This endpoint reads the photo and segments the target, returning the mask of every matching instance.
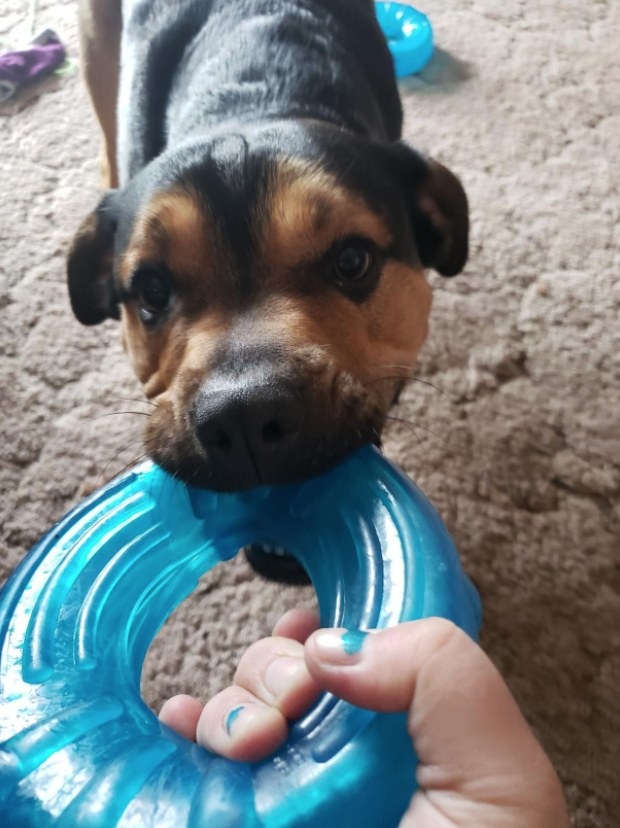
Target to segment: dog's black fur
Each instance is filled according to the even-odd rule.
[[[247,125],[276,120],[316,120],[376,141],[396,141],[401,135],[402,113],[389,50],[377,22],[372,0],[181,0],[154,0],[127,3],[123,37],[123,71],[120,94],[120,111],[127,114],[119,122],[119,156],[121,181],[127,181],[166,149],[179,146],[188,141],[201,141],[208,135],[243,132]]]
[[[172,188],[198,194],[205,211],[212,219],[234,265],[217,274],[224,289],[244,313],[261,293],[261,270],[254,261],[258,219],[262,220],[263,196],[280,159],[287,157],[315,163],[380,215],[392,238],[389,249],[375,251],[375,278],[339,286],[303,273],[288,292],[323,294],[335,290],[353,303],[364,304],[376,289],[383,259],[436,269],[447,276],[461,271],[467,256],[468,221],[466,196],[453,174],[401,143],[402,111],[387,42],[377,23],[373,0],[147,0],[123,2],[122,54],[117,127],[119,188],[109,192],[79,231],[69,256],[68,272],[71,303],[78,319],[88,325],[119,315],[119,304],[135,310],[140,301],[139,274],[123,284],[118,265],[129,245],[138,217],[143,218],[154,195]],[[303,418],[294,446],[259,471],[256,461],[217,466],[211,456],[216,450],[203,439],[206,455],[198,460],[185,435],[173,452],[165,438],[152,451],[156,460],[183,478],[221,489],[284,481],[322,470],[361,442],[376,441],[382,427],[383,403],[364,417],[326,415],[306,390]],[[234,376],[244,398],[252,394],[251,354],[228,339],[215,351],[208,366],[211,376]],[[282,348],[260,348],[261,372],[267,352],[275,354],[269,381],[270,409],[290,399],[292,361],[282,370]],[[202,391],[191,404],[190,418],[200,419],[205,393],[209,409],[209,393]],[[174,310],[172,303],[149,325],[152,331],[166,324]],[[293,384],[303,387],[297,359]],[[349,404],[349,412],[362,408],[354,397]],[[174,285],[174,273],[164,277]]]

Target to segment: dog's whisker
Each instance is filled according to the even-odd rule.
[[[117,401],[124,402],[128,402],[147,405],[156,408],[163,409],[164,407],[161,403],[143,398],[119,397]]]
[[[405,379],[406,382],[416,382],[427,386],[428,387],[432,388],[445,396],[450,396],[448,392],[440,386],[428,380],[423,379],[419,377],[412,376]]]
[[[409,374],[413,371],[412,365],[395,363],[391,364],[389,363],[385,363],[378,366],[378,370],[398,370]]]
[[[385,422],[393,422],[407,427],[416,440],[419,446],[425,449],[424,444],[417,432],[414,424],[409,421],[402,418],[395,417],[388,415]]]
[[[121,474],[132,466],[138,463],[149,455],[149,448],[153,441],[149,439],[140,438],[142,439],[132,441],[119,450],[116,454],[107,461],[97,476],[95,483],[95,488],[99,487],[105,479],[108,470],[113,463],[118,460],[119,455],[129,450],[134,446],[140,445],[146,451],[144,451],[124,465],[119,471],[115,472],[114,476]]]
[[[95,489],[107,482],[108,476],[108,471],[111,465],[118,460],[118,454],[108,460],[100,471],[95,481]],[[123,467],[128,468],[131,463],[130,463]],[[112,476],[117,476],[115,475],[121,472],[117,472]]]
[[[123,415],[132,415],[149,417],[153,416],[152,412],[144,412],[136,411],[124,410],[122,411],[116,411],[103,413],[99,415],[95,415],[90,419],[99,419],[105,417]]]
[[[121,469],[116,472],[115,477],[121,475],[130,469],[149,457],[149,452],[145,451],[124,465]]]
[[[386,420],[387,422],[391,422],[405,426],[414,433],[419,442],[421,442],[419,436],[416,432],[416,429],[421,429],[427,432],[436,439],[439,440],[448,446],[451,446],[452,444],[449,438],[439,434],[431,429],[427,426],[421,423],[414,423],[404,418],[392,415],[387,415]]]
[[[392,375],[383,375],[364,381],[363,385],[366,386],[383,381],[399,380],[405,383],[419,383],[429,387],[448,397],[451,397],[449,393],[439,386],[427,380],[414,376],[405,376],[397,374]]]

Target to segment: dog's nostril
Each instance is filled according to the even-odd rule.
[[[269,383],[246,384],[239,387],[229,384],[220,389],[216,385],[213,390],[206,388],[200,392],[191,415],[196,437],[203,448],[205,465],[209,472],[231,489],[275,482],[299,462],[300,446],[304,416],[303,397],[283,381],[274,380]]]
[[[271,420],[264,425],[262,429],[262,438],[265,443],[274,443],[280,441],[285,435],[285,431],[281,424],[274,420]]]
[[[232,441],[228,433],[222,429],[217,429],[215,433],[213,442],[214,446],[221,450],[230,451],[232,448]]]

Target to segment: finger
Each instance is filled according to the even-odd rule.
[[[304,643],[311,633],[318,629],[319,625],[319,621],[318,614],[313,610],[298,608],[287,611],[275,624],[272,635],[288,638]]]
[[[319,687],[311,676],[305,662],[303,645],[289,638],[271,637],[255,643],[242,656],[234,678],[235,684],[249,692],[260,701],[276,708],[288,720],[299,718],[320,693]]]
[[[177,695],[166,701],[162,707],[158,718],[165,724],[186,738],[195,741],[197,725],[204,706],[197,700],[188,695]]]
[[[273,753],[286,739],[288,732],[288,723],[285,717],[278,709],[259,700],[253,694],[241,687],[231,686],[219,693],[206,704],[199,719],[196,730],[197,740],[199,744],[211,751],[225,757],[244,762],[255,762]]]
[[[409,727],[420,762],[417,782],[426,790],[448,790],[464,793],[469,800],[504,794],[507,786],[509,795],[521,796],[525,787],[530,800],[543,787],[547,795],[554,784],[555,775],[547,758],[532,734],[501,676],[483,651],[463,632],[446,620],[433,618],[409,623],[368,635],[335,630],[319,631],[311,636],[305,645],[306,659],[310,673],[322,687],[358,706],[381,711],[409,711]]]

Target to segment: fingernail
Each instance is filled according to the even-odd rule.
[[[359,630],[347,630],[341,633],[333,631],[322,631],[315,636],[314,643],[319,652],[319,656],[324,660],[333,664],[354,663],[358,661],[367,632]]]
[[[264,675],[264,681],[266,689],[276,698],[282,696],[295,682],[300,672],[305,671],[305,663],[303,659],[290,656],[283,656],[276,659],[269,664]]]
[[[230,710],[227,715],[225,721],[225,725],[226,733],[230,735],[232,726],[244,709],[244,705],[240,705]]]

